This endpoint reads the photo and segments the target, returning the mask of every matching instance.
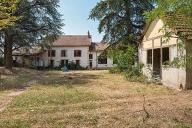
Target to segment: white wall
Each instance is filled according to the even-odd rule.
[[[101,68],[99,69],[105,68],[109,68],[113,67],[113,60],[112,60],[108,58],[107,59],[107,64],[98,64],[98,57],[100,56],[101,52],[90,52],[90,54],[93,54],[93,60],[92,58],[93,68]]]
[[[75,62],[76,60],[80,60],[80,64],[81,66],[86,68],[87,67],[89,66],[88,59],[89,61],[89,54],[88,50],[89,52],[89,48],[88,46],[86,47],[54,47],[51,49],[56,51],[56,56],[54,57],[48,57],[48,52],[46,51],[41,58],[43,58],[44,62],[45,62],[45,66],[48,66],[49,62],[48,64],[49,60],[54,60],[55,63],[54,66],[57,67],[60,65],[60,61],[63,60],[68,60],[70,62]],[[74,57],[74,50],[81,50],[81,57]],[[61,57],[61,50],[66,50],[66,57]]]
[[[180,83],[181,84],[184,86],[185,86],[186,80],[186,71],[184,69],[172,68],[166,68],[168,69],[163,69],[162,72],[162,83],[167,86],[175,88],[179,87]]]
[[[151,23],[153,24],[150,25],[148,30],[145,35],[143,40],[139,47],[139,61],[145,65],[145,66],[143,69],[143,73],[150,78],[151,77],[152,65],[147,65],[147,50],[155,48],[160,48],[161,46],[160,39],[163,34],[163,32],[158,30],[162,29],[163,25],[163,24],[162,20],[157,20]],[[184,69],[172,68],[162,68],[162,83],[167,86],[174,87],[176,88],[179,84],[185,85],[186,73]],[[162,44],[162,47],[169,47],[169,51],[170,55],[169,54],[170,60],[171,61],[173,61],[175,57],[179,56],[178,55],[177,42],[177,38],[172,38],[167,42]],[[152,45],[152,40],[154,40],[154,45]]]

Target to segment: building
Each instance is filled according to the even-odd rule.
[[[168,40],[164,37],[165,33],[164,31],[161,31],[164,25],[164,21],[160,20],[157,19],[152,22],[146,26],[142,39],[141,43],[139,45],[139,58],[140,62],[144,64],[143,73],[150,78],[154,76],[159,78],[164,85],[176,88],[179,87],[185,87],[186,81],[186,72],[185,68],[167,67],[166,66],[166,62],[172,62],[174,59],[179,57],[185,55],[185,49],[180,49],[178,44],[181,40],[178,37],[178,33],[189,31],[189,26],[188,29],[183,28],[186,26],[175,26],[175,28],[171,28],[170,30],[166,30],[172,32],[172,36]]]
[[[65,35],[58,38],[52,45],[50,49],[44,51],[34,55],[30,54],[33,57],[30,57],[34,66],[47,67],[63,67],[64,65],[68,65],[72,63],[79,65],[82,67],[91,69],[104,68],[109,68],[113,66],[113,61],[105,56],[101,55],[109,46],[109,44],[105,43],[96,43],[92,42],[92,38],[89,34],[87,35]],[[21,61],[18,63],[24,63],[17,57],[22,54],[20,52],[20,54],[14,52],[14,59],[18,62],[19,59]],[[24,55],[23,53],[21,56],[26,55],[26,51]]]

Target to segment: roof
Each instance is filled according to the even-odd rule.
[[[87,35],[66,35],[59,37],[53,44],[53,46],[57,47],[64,46],[74,46],[72,47],[77,46],[90,46],[91,44],[91,38]]]
[[[107,49],[110,45],[109,43],[105,43],[103,42],[99,43],[95,42],[92,42],[90,48],[89,47],[90,51],[103,51]]]
[[[192,27],[191,22],[192,24],[191,20],[192,22],[192,15],[182,14],[179,13],[174,15],[170,14],[169,15],[165,17],[165,20],[168,26],[170,26],[170,27],[174,33],[187,39],[192,39]]]
[[[170,28],[176,35],[185,37],[187,39],[192,39],[192,25],[191,27],[189,22],[191,22],[192,18],[191,14],[190,16],[189,16],[182,14],[178,14],[172,15],[171,14],[167,15],[164,19],[161,19],[165,22],[166,20],[166,23]],[[141,37],[141,41],[147,32],[152,22],[151,20],[150,22],[145,25],[143,33]],[[158,19],[154,20],[154,21],[158,21],[156,20]]]
[[[13,51],[13,55],[15,56],[28,55],[28,56],[33,55],[41,54],[43,52],[41,47],[38,47],[37,46],[33,47],[29,48],[31,47],[23,47]]]

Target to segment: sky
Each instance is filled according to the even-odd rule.
[[[99,34],[98,29],[97,31],[98,25],[98,21],[93,21],[89,19],[88,20],[91,9],[101,0],[60,0],[60,6],[59,11],[63,16],[64,21],[63,22],[65,25],[62,30],[66,35],[84,35],[88,33],[88,29],[89,30],[91,35],[92,35],[92,40],[95,42],[99,42],[102,40],[103,34]]]

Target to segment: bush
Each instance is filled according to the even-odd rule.
[[[117,66],[110,68],[109,71],[111,74],[118,74],[122,72]]]
[[[115,49],[110,49],[108,52],[108,56],[113,59],[116,63],[116,66],[110,69],[109,72],[112,73],[122,73],[124,74],[126,79],[132,82],[149,82],[147,77],[143,75],[142,70],[142,69],[144,65],[137,62],[137,51],[135,46],[129,45],[126,49],[122,50]]]
[[[84,70],[87,69],[79,65],[74,63],[75,62],[72,62],[68,64],[67,67],[69,70]]]
[[[142,75],[137,76],[135,75],[130,75],[130,74],[128,71],[126,74],[125,72],[125,77],[128,81],[133,82],[147,83],[147,84],[152,82],[149,80],[148,79],[146,76]]]

